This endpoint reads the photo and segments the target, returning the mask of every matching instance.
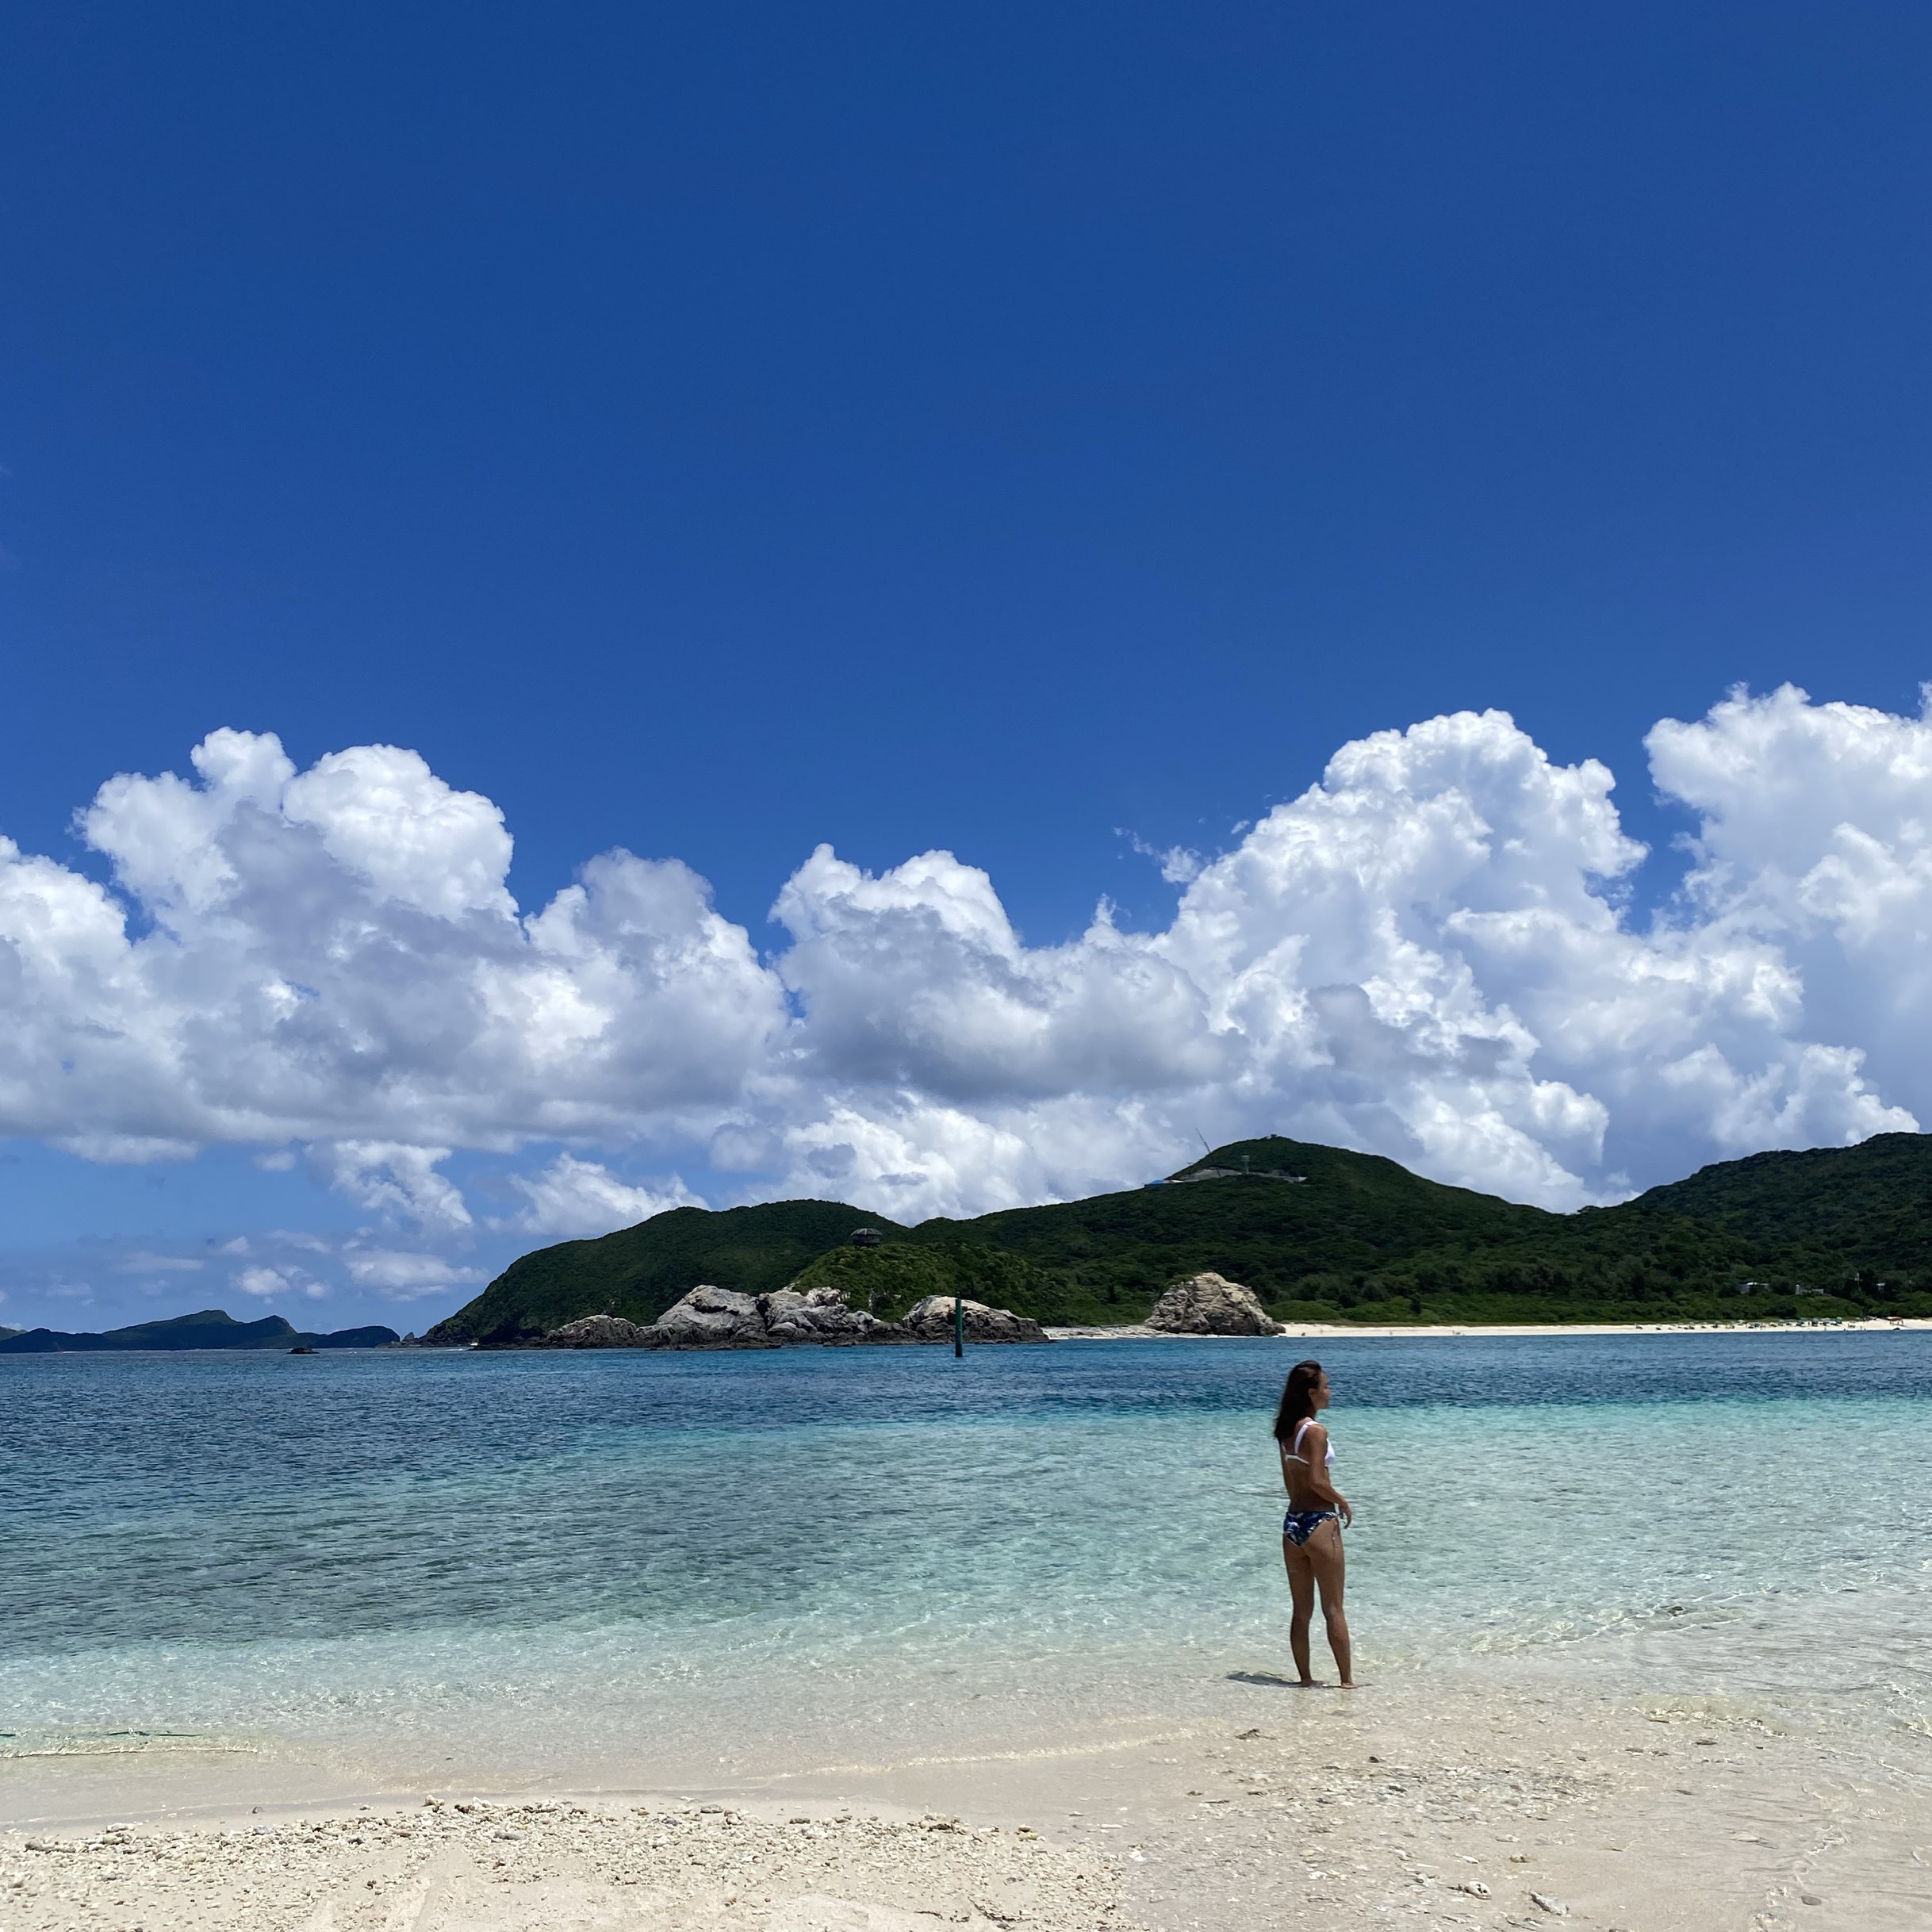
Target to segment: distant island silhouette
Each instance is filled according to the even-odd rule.
[[[140,1324],[97,1333],[58,1332],[43,1327],[12,1334],[0,1340],[0,1354],[205,1350],[259,1351],[374,1347],[394,1343],[401,1339],[395,1330],[380,1325],[363,1326],[323,1334],[297,1331],[283,1317],[270,1316],[253,1322],[237,1322],[224,1310],[209,1309],[163,1321]]]

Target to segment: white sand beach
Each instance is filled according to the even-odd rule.
[[[1815,1335],[1826,1332],[1901,1332],[1932,1330],[1932,1318],[1869,1318],[1856,1320],[1628,1324],[1383,1324],[1333,1323],[1287,1323],[1276,1337],[1224,1337],[1175,1333],[1137,1324],[1049,1326],[1045,1332],[1055,1340],[1160,1340],[1184,1342],[1234,1339],[1285,1340],[1340,1337],[1382,1340],[1522,1337],[1620,1336],[1641,1335]]]
[[[363,1804],[182,1815],[196,1794],[186,1765],[164,1822],[69,1817],[0,1834],[0,1924],[39,1932],[907,1932],[922,1926],[1025,1926],[1044,1932],[1275,1926],[1336,1932],[1391,1926],[1521,1926],[1559,1919],[1634,1932],[1908,1932],[1932,1921],[1932,1760],[1922,1738],[1870,1750],[1789,1734],[1743,1714],[1668,1703],[1640,1708],[1449,1677],[1303,1693],[1255,1676],[1221,1687],[1214,1715],[1125,1742],[950,1761],[808,1769],[740,1791],[389,1794]],[[10,1808],[27,1795],[14,1765]]]

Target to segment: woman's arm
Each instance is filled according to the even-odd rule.
[[[1352,1511],[1347,1501],[1332,1483],[1326,1462],[1328,1439],[1325,1428],[1317,1423],[1307,1430],[1303,1439],[1303,1448],[1306,1459],[1307,1485],[1319,1500],[1335,1508],[1345,1527],[1352,1523]]]

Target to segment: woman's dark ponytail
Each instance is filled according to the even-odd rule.
[[[1313,1393],[1324,1374],[1319,1361],[1305,1360],[1295,1365],[1287,1376],[1272,1433],[1279,1442],[1290,1442],[1301,1423],[1315,1416]]]

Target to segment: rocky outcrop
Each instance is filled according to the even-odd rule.
[[[647,1347],[653,1345],[649,1329],[619,1317],[605,1314],[579,1318],[548,1332],[530,1346],[552,1348]]]
[[[782,1344],[849,1345],[907,1340],[899,1326],[882,1321],[868,1311],[851,1309],[840,1289],[819,1286],[802,1291],[790,1286],[759,1298],[759,1306],[770,1340]]]
[[[1147,1327],[1167,1333],[1244,1336],[1277,1335],[1282,1331],[1251,1290],[1209,1271],[1169,1286],[1146,1319]]]
[[[709,1285],[699,1285],[660,1315],[646,1332],[650,1339],[645,1345],[654,1347],[729,1348],[763,1347],[776,1345],[769,1337],[757,1298]]]
[[[917,1305],[902,1323],[889,1323],[848,1305],[841,1290],[835,1287],[788,1288],[757,1297],[703,1284],[692,1290],[646,1328],[608,1314],[581,1317],[521,1346],[552,1348],[633,1347],[685,1349],[761,1348],[796,1345],[842,1346],[951,1340],[953,1332],[953,1298],[931,1296]],[[1038,1323],[969,1299],[964,1302],[966,1339],[976,1342],[1045,1341],[1048,1339]]]
[[[968,1298],[963,1301],[964,1340],[977,1343],[1045,1342],[1049,1339],[1040,1323]],[[955,1298],[949,1296],[930,1296],[919,1301],[908,1312],[899,1326],[910,1339],[921,1342],[950,1342],[954,1337]]]

